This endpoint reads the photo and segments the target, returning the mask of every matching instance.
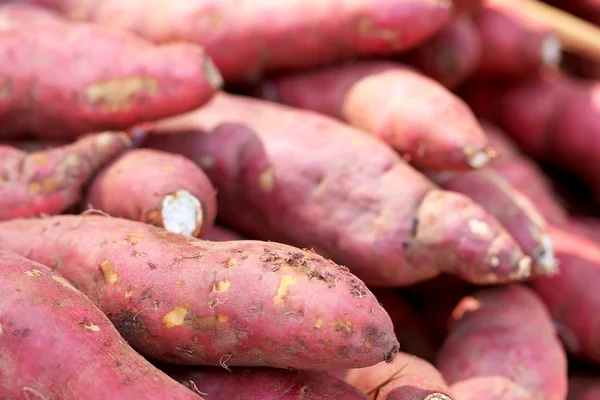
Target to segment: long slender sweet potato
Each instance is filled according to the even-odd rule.
[[[552,275],[558,272],[558,264],[555,258],[552,241],[548,229],[548,225],[533,203],[524,195],[514,188],[499,173],[487,168],[482,170],[453,173],[429,174],[430,178],[444,189],[459,192],[469,197],[482,206],[502,224],[518,243],[527,255],[533,259],[532,267],[539,276]]]
[[[368,284],[388,286],[406,285],[428,279],[444,271],[481,283],[497,283],[528,278],[531,261],[497,221],[465,196],[441,190],[405,163],[385,143],[333,119],[310,112],[245,97],[220,94],[206,106],[186,115],[165,121],[155,128],[160,134],[150,135],[146,146],[183,154],[201,165],[217,189],[219,218],[237,231],[248,236],[311,248],[344,265]]]
[[[239,234],[227,228],[218,225],[214,225],[206,234],[201,237],[205,240],[216,241],[220,242],[225,241],[244,240],[244,238]]]
[[[535,398],[524,389],[516,384],[508,378],[499,376],[494,376],[476,377],[459,381],[450,386],[451,391],[455,395],[457,399],[464,400],[535,400]]]
[[[426,75],[441,83],[446,87],[452,89],[456,88],[472,75],[477,68],[481,58],[482,47],[478,29],[469,15],[462,15],[457,17],[433,38],[429,40],[414,50],[402,57],[407,63],[417,68]]]
[[[267,366],[304,369],[345,368],[371,365],[380,361],[394,360],[398,345],[389,316],[362,282],[346,270],[312,252],[281,244],[256,241],[210,242],[192,238],[139,222],[95,215],[81,216],[64,215],[40,219],[19,219],[0,223],[0,241],[4,246],[53,268],[80,289],[106,313],[120,332],[137,351],[150,358],[169,363],[232,366]]]
[[[192,390],[205,394],[208,399],[249,400],[368,400],[367,396],[355,388],[323,371],[295,371],[267,368],[232,368],[228,371],[219,367],[203,367],[201,368],[171,368],[165,369],[169,375]]]
[[[600,299],[597,294],[600,283],[600,248],[598,244],[568,231],[557,228],[553,228],[551,232],[556,248],[556,253],[561,265],[561,273],[556,277],[540,279],[536,282],[532,282],[533,288],[542,299],[551,313],[552,317],[559,325],[561,334],[569,352],[600,364],[600,316],[598,312],[600,305]]]
[[[216,216],[216,192],[209,179],[194,162],[182,156],[150,149],[135,149],[124,154],[101,171],[92,181],[84,202],[111,215],[153,224],[174,232],[194,236],[204,235],[213,226]]]
[[[506,286],[482,290],[462,300],[455,310],[456,321],[452,330],[438,353],[438,359],[436,365],[450,384],[469,378],[478,377],[504,376],[512,380],[532,395],[534,399],[544,400],[565,399],[567,392],[567,362],[564,350],[556,335],[549,315],[542,302],[531,289],[515,284]]]
[[[518,12],[518,1],[515,7],[493,2],[484,2],[483,6],[475,15],[475,21],[481,42],[482,53],[475,74],[479,77],[490,77],[514,79],[532,75],[541,69],[558,65],[561,60],[562,53],[560,41],[550,28],[530,19],[524,14]]]
[[[157,369],[127,345],[106,316],[87,298],[62,277],[43,265],[29,260],[0,248],[0,356],[0,394],[3,399],[59,399],[63,400],[90,399],[125,399],[190,400],[201,399]]]
[[[580,374],[569,377],[569,387],[568,400],[595,400],[600,398],[600,376],[597,374]]]
[[[428,362],[415,356],[400,352],[394,363],[380,363],[370,367],[350,370],[345,373],[343,379],[357,388],[368,394],[372,400],[451,400],[452,396],[440,372],[436,370],[434,366]]]
[[[7,146],[0,145],[0,220],[22,217],[29,217],[44,214],[57,214],[66,211],[81,199],[83,187],[97,170],[108,163],[132,145],[131,141],[125,133],[105,132],[84,137],[72,144],[29,153]]]
[[[15,29],[28,28],[34,26],[58,26],[68,22],[58,14],[44,7],[29,4],[11,3],[0,4],[0,31]]]
[[[157,47],[129,33],[88,24],[65,23],[52,26],[37,26],[0,32],[0,58],[6,60],[0,68],[0,137],[7,138],[32,134],[48,138],[72,138],[88,132],[116,129],[126,129],[135,124],[166,117],[193,109],[208,101],[222,82],[221,77],[202,48],[192,44],[181,43]]]
[[[358,55],[381,55],[408,50],[415,47],[438,31],[448,22],[452,13],[451,0],[383,0],[375,2],[368,0],[336,0],[332,1],[312,0],[264,0],[260,2],[229,0],[190,0],[183,2],[156,0],[148,2],[113,0],[31,0],[54,7],[72,19],[92,21],[130,30],[156,43],[184,40],[204,46],[228,82],[252,81],[269,71],[312,67],[352,58]]]
[[[328,68],[322,71],[306,72],[276,78],[266,83],[263,91],[265,97],[288,105],[312,110],[342,119],[352,125],[378,137],[405,156],[417,167],[443,170],[476,168],[484,165],[491,158],[485,137],[474,116],[464,102],[435,81],[402,64],[382,61],[366,61]]]

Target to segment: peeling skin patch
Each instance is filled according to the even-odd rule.
[[[177,307],[168,313],[163,317],[163,321],[164,325],[168,328],[179,326],[183,324],[188,313],[187,308]]]
[[[216,284],[213,287],[212,291],[215,293],[222,293],[228,291],[229,287],[231,286],[231,282],[227,280],[224,280],[220,281]]]
[[[43,275],[43,274],[40,270],[36,269],[32,269],[32,270],[25,271],[24,274],[31,277],[39,277]]]
[[[96,325],[86,319],[79,324],[81,325],[86,329],[87,329],[93,332],[100,332],[100,328]]]
[[[228,266],[231,267],[236,265],[237,263],[237,262],[236,258],[231,258],[227,263]]]
[[[125,298],[129,298],[132,297],[132,289],[127,289],[125,293]]]
[[[167,195],[163,198],[161,209],[162,224],[165,229],[172,232],[183,234],[189,236],[195,236],[200,230],[203,223],[203,213],[201,201],[186,190],[180,190],[175,193]]]
[[[471,232],[477,235],[484,237],[488,237],[492,234],[491,230],[489,226],[486,222],[476,219],[470,219],[467,223],[469,228]]]
[[[109,285],[113,285],[118,282],[119,277],[119,273],[114,267],[110,260],[104,260],[100,265],[100,267],[105,284]]]
[[[287,290],[288,286],[296,284],[296,279],[297,278],[292,275],[285,275],[281,277],[280,284],[276,295],[273,299],[273,303],[277,304],[281,303],[283,299],[287,294]]]
[[[275,183],[275,171],[273,166],[269,166],[260,174],[259,179],[259,185],[262,190],[266,192],[267,192],[271,191],[274,187]]]
[[[346,333],[351,333],[353,329],[354,324],[350,321],[337,321],[329,323],[330,326],[334,327],[337,332],[344,331],[348,332]]]
[[[61,276],[53,275],[52,278],[64,286],[73,290],[77,290],[72,284],[62,277]]]
[[[322,319],[323,318],[319,318],[315,323],[313,326],[314,328],[318,328],[317,329],[322,327],[324,323]]]
[[[126,77],[116,78],[94,83],[90,85],[86,88],[84,93],[86,101],[91,105],[101,105],[104,112],[114,112],[122,109],[131,107],[134,97],[142,93],[153,94],[157,93],[159,89],[159,84],[157,80],[153,78],[136,76]]]
[[[392,48],[397,48],[401,47],[401,42],[399,37],[397,31],[392,29],[382,28],[378,28],[374,26],[372,19],[366,16],[363,16],[359,18],[357,25],[357,30],[360,37],[373,37],[381,39],[388,43]]]
[[[532,261],[530,257],[526,256],[520,259],[517,265],[517,269],[509,275],[509,278],[513,280],[520,280],[525,279],[529,277],[531,273],[531,269]]]
[[[308,387],[307,385],[303,385],[298,392],[298,399],[303,399],[307,393],[308,391]]]
[[[538,250],[538,254],[536,258],[537,263],[548,273],[551,274],[555,272],[557,268],[557,261],[554,256],[554,251],[552,239],[549,235],[546,234],[541,236],[540,243],[540,247]]]

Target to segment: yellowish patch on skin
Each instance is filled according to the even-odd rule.
[[[73,290],[77,290],[72,284],[62,277],[61,276],[53,275],[52,278],[64,286]]]
[[[99,332],[100,330],[100,328],[96,325],[90,322],[89,324],[85,324],[83,325],[85,329],[87,329],[93,332]]]
[[[477,219],[472,219],[468,220],[467,224],[471,232],[479,236],[484,237],[489,237],[493,234],[492,233],[490,226],[485,222]]]
[[[198,157],[197,162],[200,166],[201,167],[207,169],[212,168],[214,165],[215,161],[213,157],[208,155]]]
[[[31,277],[39,277],[43,275],[43,273],[39,270],[37,269],[33,269],[29,271],[25,271],[24,274]]]
[[[346,332],[351,333],[353,329],[354,325],[351,321],[337,321],[329,323],[329,325],[335,327],[336,331],[345,330]]]
[[[212,291],[215,293],[222,293],[228,291],[229,287],[231,286],[231,282],[227,280],[221,280],[223,281],[219,281],[215,286],[214,284]]]
[[[296,398],[300,399],[304,398],[304,397],[308,391],[308,385],[307,387],[306,385],[301,387],[298,393],[298,397]]]
[[[132,245],[137,243],[141,241],[142,239],[143,234],[134,232],[132,233],[128,233],[124,240],[119,243],[121,244],[128,245]]]
[[[3,332],[3,327],[1,323],[0,325],[0,334],[4,333]]]
[[[30,155],[29,156],[29,161],[38,166],[46,166],[52,163],[54,161],[53,160],[49,153],[40,152],[38,153],[34,153]]]
[[[317,328],[321,328],[323,326],[324,322],[322,318],[320,318],[314,323],[313,327],[319,329]]]
[[[217,317],[217,321],[221,323],[229,322],[228,321],[228,316],[224,315],[218,315]]]
[[[163,172],[167,172],[168,173],[174,171],[174,166],[170,165],[166,166],[163,167]]]
[[[177,307],[168,313],[163,317],[163,321],[164,325],[168,328],[179,326],[183,324],[188,313],[187,308]]]
[[[275,184],[275,170],[273,166],[269,166],[260,174],[259,179],[259,185],[262,190],[266,192],[270,191],[274,188]]]
[[[284,296],[286,296],[288,292],[287,293],[288,286],[296,284],[296,279],[297,278],[292,275],[285,275],[281,277],[279,288],[278,287],[277,293],[273,298],[273,303],[277,304],[282,302]]]
[[[231,267],[236,265],[237,263],[237,262],[236,258],[231,258],[227,263],[228,266]]]
[[[94,83],[88,86],[85,90],[85,98],[88,103],[93,105],[100,104],[104,112],[112,112],[131,107],[133,99],[141,93],[154,94],[159,91],[159,81],[153,78],[136,76],[126,77],[116,78]]]
[[[105,284],[110,285],[114,285],[119,279],[120,273],[114,267],[110,260],[105,260],[100,264],[100,268],[102,273]]]
[[[132,289],[127,289],[125,293],[125,298],[129,298],[132,297]]]
[[[2,176],[0,176],[0,188],[7,182],[7,178],[6,178]]]
[[[392,29],[383,28],[379,28],[374,25],[372,19],[367,16],[362,16],[364,17],[359,18],[357,25],[356,25],[358,33],[360,37],[371,37],[378,38],[385,41],[393,48],[400,47],[401,43],[400,39],[396,31]]]
[[[371,338],[367,336],[364,343],[365,347],[369,348],[373,347],[372,346]]]
[[[184,285],[184,281],[182,280],[177,280],[176,282],[176,286],[181,287]]]

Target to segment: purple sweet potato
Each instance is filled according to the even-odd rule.
[[[548,224],[528,198],[510,185],[500,174],[493,170],[487,168],[482,170],[453,173],[448,172],[428,175],[444,189],[459,192],[469,197],[482,206],[502,224],[518,243],[527,255],[533,259],[532,267],[538,276],[551,275],[558,273],[558,264],[555,258],[552,241],[548,229]]]
[[[536,400],[533,396],[524,389],[516,384],[508,378],[500,376],[487,376],[483,377],[475,377],[459,381],[450,386],[451,391],[455,395],[457,399],[464,400]]]
[[[367,396],[355,388],[323,371],[297,371],[267,368],[232,368],[228,371],[219,367],[165,369],[168,373],[172,377],[195,392],[200,392],[208,399],[248,400],[368,400]]]
[[[110,215],[139,221],[165,228],[170,231],[198,237],[207,233],[214,223],[216,216],[216,192],[207,176],[194,162],[182,156],[150,149],[135,149],[125,153],[101,171],[92,181],[85,199],[85,203]]]
[[[0,223],[0,242],[6,247],[53,268],[86,294],[108,316],[132,347],[150,359],[176,364],[226,366],[265,366],[304,369],[350,368],[394,360],[398,345],[389,316],[362,282],[343,268],[312,252],[277,243],[254,241],[208,242],[135,221],[94,215],[79,216],[63,215],[39,219],[17,219]]]
[[[338,118],[381,139],[400,153],[414,165],[423,168],[446,170],[480,168],[489,161],[491,153],[484,135],[473,114],[464,102],[437,82],[403,64],[384,61],[366,61],[330,67],[323,70],[279,76],[264,84],[263,97],[292,106],[307,109]]]
[[[531,261],[499,223],[480,206],[462,195],[441,190],[421,174],[411,168],[386,144],[371,136],[326,116],[250,98],[221,94],[203,108],[159,124],[156,134],[150,135],[147,146],[183,154],[199,163],[216,186],[219,218],[240,233],[250,237],[276,241],[314,250],[347,267],[366,283],[378,286],[406,285],[431,278],[445,271],[479,283],[497,283],[523,279],[529,277]]]
[[[394,363],[380,363],[370,367],[350,370],[345,373],[344,380],[369,395],[371,400],[452,400],[452,395],[441,374],[432,364],[415,356],[400,352]]]
[[[4,61],[0,69],[0,138],[16,138],[31,135],[47,138],[73,138],[89,132],[126,129],[135,124],[162,118],[194,109],[208,101],[223,81],[204,50],[199,46],[184,43],[156,46],[130,33],[88,24],[66,23],[52,26],[42,25],[0,32],[0,56]]]
[[[53,273],[49,268],[0,248],[0,364],[0,393],[3,399],[59,399],[63,400],[88,399],[124,399],[191,400],[201,399],[157,369],[127,345],[108,319],[93,303],[61,276]]]
[[[564,350],[555,333],[551,318],[541,300],[530,288],[516,284],[481,290],[471,296],[465,297],[456,308],[454,314],[457,319],[450,333],[439,351],[436,365],[449,384],[475,377],[503,376],[510,379],[527,391],[536,400],[564,400],[567,394],[567,362]]]
[[[161,43],[182,40],[204,46],[228,82],[245,82],[257,79],[268,71],[298,69],[322,65],[353,58],[358,55],[384,55],[414,48],[441,29],[449,20],[452,13],[451,0],[382,0],[375,2],[368,0],[265,0],[258,2],[231,0],[189,0],[182,2],[155,0],[148,2],[113,0],[29,0],[51,6],[73,19],[91,21],[132,31],[156,43]]]
[[[62,213],[80,201],[83,188],[95,172],[131,146],[131,141],[126,133],[107,132],[86,136],[71,144],[29,153],[7,146],[0,145],[0,220],[23,217]]]
[[[206,234],[202,236],[202,239],[212,241],[220,242],[225,241],[229,241],[242,240],[244,239],[241,235],[236,232],[222,226],[214,225]]]

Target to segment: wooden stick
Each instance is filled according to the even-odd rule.
[[[525,17],[544,25],[551,29],[557,36],[560,40],[563,48],[571,52],[600,62],[600,27],[593,24],[555,7],[549,5],[538,0],[488,0],[488,3],[508,7],[521,14]]]

